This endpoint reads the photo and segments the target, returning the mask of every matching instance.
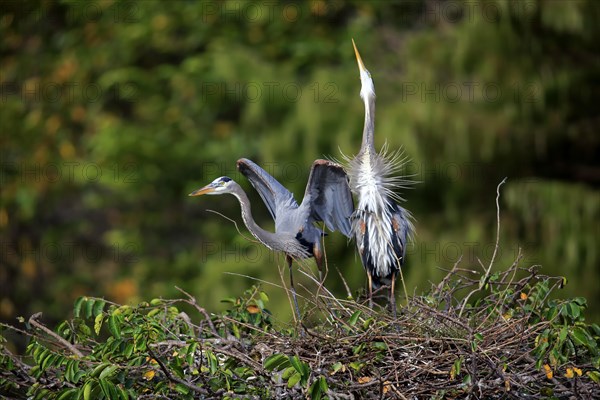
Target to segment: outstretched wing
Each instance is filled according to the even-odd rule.
[[[337,230],[349,238],[351,237],[351,223],[350,218],[354,210],[354,206],[352,196],[349,188],[347,175],[340,165],[331,161],[320,159],[314,162],[312,166],[303,202],[310,201],[311,218],[315,221],[323,221],[329,229],[333,231]]]
[[[237,168],[250,182],[257,191],[268,209],[273,219],[276,220],[279,213],[286,209],[297,208],[298,206],[291,192],[290,192],[267,172],[252,161],[245,158],[237,160]]]

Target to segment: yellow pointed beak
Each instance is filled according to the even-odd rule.
[[[216,190],[208,185],[196,190],[189,194],[189,196],[199,196],[215,191],[213,190]]]
[[[360,71],[362,71],[366,70],[366,67],[364,65],[361,57],[355,43],[353,39],[352,38],[352,42],[354,49],[356,57]]]

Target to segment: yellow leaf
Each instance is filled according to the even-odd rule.
[[[528,297],[529,296],[525,293],[524,292],[520,293],[520,299],[522,300],[526,300]]]
[[[573,367],[573,371],[579,376],[583,375],[582,374],[582,370],[576,367]]]
[[[572,368],[566,368],[566,373],[563,375],[568,378],[569,378],[569,379],[574,377],[574,373]]]
[[[551,368],[548,364],[544,364],[543,368],[544,368],[547,379],[552,379],[553,377],[553,373]]]
[[[248,305],[246,308],[249,313],[252,314],[256,314],[260,312],[260,308],[258,306],[254,305]]]
[[[360,377],[356,380],[359,381],[357,382],[361,384],[370,382],[373,379],[370,377]]]
[[[149,370],[143,374],[143,378],[149,381],[150,380],[152,380],[155,375],[155,371],[153,370]]]
[[[383,390],[383,394],[385,394],[391,390],[391,382],[389,381],[385,381],[384,383]]]

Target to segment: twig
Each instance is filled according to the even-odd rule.
[[[28,322],[33,326],[41,330],[45,333],[53,338],[63,345],[74,354],[79,357],[83,358],[85,356],[79,350],[66,340],[54,332],[49,329],[35,320],[40,317],[41,317],[42,313],[40,312],[34,314],[29,318]]]
[[[238,234],[248,241],[256,243],[260,243],[263,244],[261,242],[255,239],[249,237],[243,234],[240,230],[236,221],[215,210],[208,209],[205,211],[210,212],[216,214],[233,223]]]
[[[495,260],[495,259],[499,245],[500,225],[500,208],[499,203],[500,191],[500,187],[505,183],[507,178],[505,177],[497,186],[496,206],[497,214],[497,226],[495,247],[487,269],[485,272],[484,278],[480,280],[479,287],[471,291],[464,299],[462,303],[462,306],[458,315],[461,317],[465,307],[468,302],[469,298],[475,293],[483,288],[487,284],[490,274],[491,269]]]
[[[335,266],[336,270],[338,273],[346,291],[347,297],[347,299],[353,299],[353,297],[351,291],[347,282],[345,279],[336,264]]]
[[[506,182],[507,178],[505,177],[497,186],[496,206],[497,216],[497,225],[496,238],[495,247],[486,273],[486,277],[488,276],[494,262],[499,247],[500,225],[500,208],[499,204],[500,192],[500,187]]]
[[[148,352],[152,358],[157,362],[160,368],[168,379],[174,382],[179,383],[196,392],[205,395],[210,395],[209,391],[205,389],[192,384],[171,374],[164,364],[161,359],[154,354],[150,347],[148,347]]]
[[[204,316],[212,332],[216,337],[220,336],[213,323],[208,313],[204,308],[199,306],[195,298],[187,292],[179,287],[175,286],[176,289],[188,297],[187,303],[191,305],[199,312]]]
[[[219,347],[211,346],[212,351],[216,353],[220,353],[235,359],[253,368],[257,372],[264,374],[263,367],[259,364],[243,354],[227,350]]]

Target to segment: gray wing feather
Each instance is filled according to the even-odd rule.
[[[337,230],[346,236],[350,238],[352,234],[350,218],[354,210],[354,206],[352,196],[349,188],[347,175],[340,165],[331,161],[319,159],[313,163],[307,185],[304,199],[310,201],[311,216],[314,221],[323,221],[329,229],[333,231]]]
[[[273,219],[276,220],[278,214],[285,208],[296,208],[297,204],[291,192],[290,192],[266,171],[249,159],[242,158],[237,161],[237,168],[250,182],[257,191],[268,209]]]

